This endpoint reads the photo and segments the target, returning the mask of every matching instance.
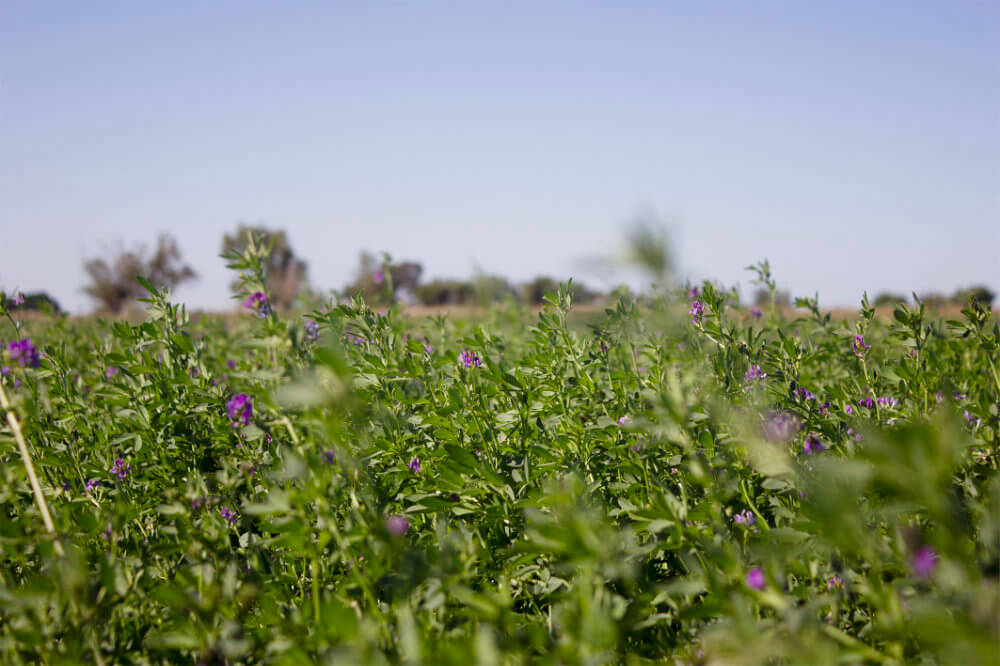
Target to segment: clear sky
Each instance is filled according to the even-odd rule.
[[[173,233],[202,279],[177,291],[177,299],[198,307],[228,307],[228,277],[219,253],[222,234],[243,220],[285,228],[320,288],[341,287],[353,274],[360,249],[379,250],[424,263],[426,277],[468,277],[476,266],[520,280],[542,273],[603,284],[582,269],[579,259],[608,251],[622,238],[622,224],[641,210],[657,210],[674,228],[682,274],[750,287],[743,266],[767,256],[782,287],[828,304],[856,304],[863,291],[945,291],[980,282],[1000,291],[1000,2],[982,2],[517,2],[64,2],[0,0],[0,287],[47,291],[73,311],[87,310],[81,263],[117,242],[151,244],[161,230]]]

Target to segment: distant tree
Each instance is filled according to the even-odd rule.
[[[969,299],[971,298],[983,306],[991,306],[996,296],[991,289],[984,285],[976,285],[965,289],[958,290],[953,297],[953,301],[963,305],[967,304]]]
[[[475,301],[483,307],[493,304],[502,302],[510,298],[517,299],[518,293],[514,286],[503,276],[478,273],[472,281]]]
[[[873,302],[874,306],[884,306],[900,304],[907,302],[907,298],[903,295],[887,292],[882,292],[877,295]]]
[[[46,292],[32,292],[23,294],[23,302],[19,304],[8,304],[8,309],[12,311],[48,311],[57,314],[62,312],[58,302]]]
[[[525,303],[533,305],[542,305],[545,293],[554,293],[558,290],[560,283],[556,280],[547,276],[539,276],[522,285],[522,297]],[[585,303],[593,301],[597,294],[587,288],[582,284],[574,281],[571,288],[571,292],[574,303]]]
[[[83,290],[98,302],[102,310],[114,314],[119,313],[136,300],[145,294],[145,290],[135,279],[142,275],[159,288],[172,288],[197,276],[194,270],[181,262],[180,251],[175,240],[167,234],[160,235],[154,254],[148,258],[144,247],[128,251],[120,250],[112,257],[89,259],[83,266],[90,283]]]
[[[428,283],[422,284],[416,289],[416,296],[419,302],[425,305],[435,306],[446,305],[463,305],[472,301],[476,290],[472,283],[455,280],[445,280],[439,279]]]
[[[264,271],[265,283],[268,299],[272,305],[287,308],[294,304],[296,298],[307,281],[307,263],[296,255],[290,244],[286,232],[282,230],[270,230],[263,227],[240,224],[236,232],[223,236],[222,253],[227,254],[233,251],[243,252],[248,245],[248,234],[253,233],[264,247],[270,246],[271,250]],[[239,293],[240,281],[235,281],[230,285],[234,293]]]
[[[422,264],[412,261],[392,262],[388,254],[383,254],[382,260],[367,252],[362,252],[359,258],[359,265],[354,282],[345,287],[344,293],[349,297],[364,296],[367,301],[374,303],[394,302],[401,299],[406,300],[419,299],[418,291],[423,270]]]
[[[770,293],[768,289],[764,288],[760,288],[755,292],[754,299],[754,305],[760,307],[770,304]],[[790,294],[786,291],[782,290],[778,290],[775,294],[775,305],[780,306],[787,306],[791,304]]]
[[[947,300],[943,294],[932,292],[927,292],[919,295],[919,300],[924,304],[930,307],[938,308],[944,305]]]

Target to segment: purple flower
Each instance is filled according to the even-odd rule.
[[[967,410],[963,410],[964,417],[969,425],[973,427],[977,427],[983,423],[981,419],[976,417]]]
[[[193,379],[198,377],[200,375],[200,371],[196,368],[192,367],[189,371],[189,377]]]
[[[967,394],[959,392],[958,390],[953,390],[953,397],[956,401],[965,399],[967,396]]]
[[[226,361],[226,364],[227,368],[231,369],[235,369],[237,364],[235,360],[230,359]]]
[[[766,582],[763,570],[759,567],[755,567],[748,571],[745,577],[745,582],[748,587],[758,590],[762,590],[766,587]]]
[[[382,284],[385,279],[385,275],[383,270],[379,269],[374,273],[373,278],[375,284]]]
[[[236,511],[227,507],[220,507],[219,512],[223,519],[231,523],[237,519],[238,515]]]
[[[688,292],[688,299],[697,299],[700,295],[700,290],[698,286],[692,286]]]
[[[256,312],[261,319],[265,317],[270,313],[270,308],[267,297],[263,292],[254,292],[243,302],[243,306],[248,309],[256,311]]]
[[[477,353],[469,350],[464,350],[459,354],[458,359],[459,364],[467,368],[474,367],[480,367],[482,363]]]
[[[121,458],[116,458],[114,465],[110,471],[112,475],[117,475],[119,479],[125,479],[131,467],[131,465]]]
[[[704,311],[704,307],[700,300],[694,300],[692,303],[688,314],[691,318],[693,324],[701,323]]]
[[[751,365],[745,373],[744,378],[745,382],[749,384],[749,383],[766,378],[767,374],[762,369],[759,365]]]
[[[862,441],[862,437],[860,434],[856,434],[853,428],[848,428],[847,433],[849,435],[853,435],[856,442],[860,442]]]
[[[940,404],[943,400],[943,392],[939,390],[936,394],[936,402]]]
[[[874,409],[876,404],[875,400],[870,397],[866,397],[868,398],[863,398],[858,401],[858,405],[864,407],[868,409]]]
[[[85,484],[85,492],[89,494],[93,492],[97,488],[100,486],[100,481],[97,479],[89,479]]]
[[[228,414],[234,428],[240,425],[249,425],[253,412],[253,405],[252,400],[246,393],[240,393],[231,397],[226,404]]]
[[[801,425],[800,421],[793,415],[786,412],[773,411],[768,414],[763,426],[763,434],[765,438],[773,442],[780,442],[789,440],[797,433]]]
[[[761,310],[757,307],[753,307],[750,311],[752,316],[756,318],[761,318],[762,314]]]
[[[4,376],[8,375],[11,371],[11,370],[10,366],[6,365],[2,365],[4,366],[0,366],[0,376]]]
[[[888,407],[892,408],[897,406],[899,402],[897,399],[890,397],[877,397],[877,404],[882,407]]]
[[[827,579],[827,585],[828,589],[842,588],[843,582],[842,578],[838,575],[834,574]]]
[[[831,405],[830,401],[826,401],[821,405],[819,407],[819,414],[822,415],[826,414],[826,412],[830,409]]]
[[[419,457],[412,457],[407,466],[414,474],[419,474],[421,471],[421,463]]]
[[[622,416],[617,419],[617,424],[620,426],[624,426],[628,420],[628,416],[626,415]]]
[[[864,356],[871,348],[871,346],[865,343],[863,335],[859,334],[856,334],[852,345],[854,353],[860,358]]]
[[[322,452],[322,457],[325,463],[332,464],[336,461],[336,453],[333,449],[329,449]]]
[[[748,510],[744,509],[744,510],[734,515],[732,519],[735,524],[747,526],[753,526],[756,522],[756,516]]]
[[[319,330],[319,326],[317,322],[313,320],[306,320],[305,324],[305,328],[307,337],[310,341],[317,341],[320,336]]]
[[[910,564],[913,574],[918,577],[925,578],[930,576],[935,569],[939,558],[935,550],[929,546],[923,546],[915,552],[911,558]]]
[[[818,436],[814,433],[810,433],[806,438],[803,448],[804,453],[810,455],[824,451],[826,447],[821,442]]]
[[[815,400],[815,396],[809,390],[802,388],[798,388],[800,389],[796,389],[795,393],[804,400],[810,401]]]
[[[10,357],[12,362],[17,362],[23,367],[38,367],[40,362],[39,355],[37,350],[29,338],[7,344]]]
[[[425,352],[429,355],[433,354],[434,352],[434,347],[429,344],[425,344],[423,348]]]
[[[106,377],[109,381],[119,373],[119,368],[116,366],[109,366],[106,370]]]
[[[398,537],[403,536],[409,529],[410,525],[408,520],[404,517],[400,515],[393,515],[386,520],[386,528],[391,535]]]

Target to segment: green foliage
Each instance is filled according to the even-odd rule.
[[[974,300],[956,321],[929,320],[922,304],[898,306],[890,324],[876,319],[866,299],[856,323],[833,323],[813,299],[800,299],[810,316],[789,322],[733,316],[734,293],[707,282],[699,289],[700,318],[677,313],[666,297],[643,307],[624,297],[583,335],[566,326],[575,285],[555,285],[541,296],[540,314],[494,310],[478,323],[441,317],[407,320],[395,306],[378,313],[360,299],[307,313],[319,335],[272,312],[233,325],[209,316],[196,321],[147,280],[147,320],[137,325],[60,319],[28,322],[26,332],[44,354],[38,369],[15,364],[3,379],[29,442],[66,555],[60,558],[44,530],[9,430],[0,430],[0,657],[4,663],[340,663],[507,664],[778,663],[997,664],[1000,609],[1000,433],[997,323],[988,307]],[[243,297],[265,288],[267,249],[253,239],[227,255]],[[226,405],[242,393],[253,402],[246,424]],[[760,276],[772,294],[777,290],[765,263]],[[857,334],[871,349],[856,352]]]

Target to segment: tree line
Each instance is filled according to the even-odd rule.
[[[506,302],[540,305],[545,293],[555,291],[558,281],[547,275],[517,285],[501,275],[479,274],[468,280],[438,278],[423,282],[423,266],[417,261],[394,261],[387,255],[378,256],[362,251],[353,281],[333,293],[338,300],[362,296],[371,304],[382,305],[399,302],[432,306],[463,305],[485,305]],[[92,298],[99,312],[119,315],[146,293],[136,278],[141,275],[160,288],[173,288],[198,278],[195,270],[182,259],[178,244],[168,233],[159,237],[152,253],[145,248],[120,249],[106,256],[89,259],[83,265],[86,281],[83,291]],[[285,231],[241,224],[235,231],[224,235],[221,249],[223,255],[244,251],[250,234],[271,248],[264,271],[268,298],[272,306],[282,309],[292,308],[301,298],[303,304],[317,297],[309,288],[307,262],[296,254]],[[921,301],[933,306],[950,302],[967,303],[970,297],[983,304],[992,304],[996,294],[983,284],[956,291],[950,298],[940,294],[921,294]],[[26,293],[13,307],[26,310],[60,311],[59,304],[45,292]],[[579,303],[591,302],[605,295],[575,281],[572,286],[574,301]],[[873,300],[877,306],[906,302],[905,296],[882,292]],[[766,289],[754,294],[751,300],[758,304],[771,298]],[[791,298],[787,292],[778,292],[776,304],[791,304]],[[231,283],[232,292],[237,293],[239,281]],[[611,292],[615,297],[627,287],[621,287]]]

